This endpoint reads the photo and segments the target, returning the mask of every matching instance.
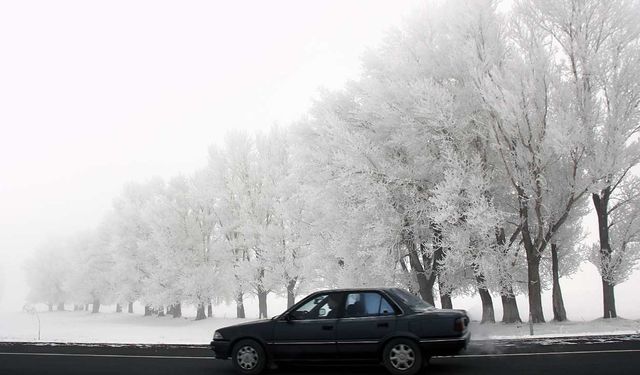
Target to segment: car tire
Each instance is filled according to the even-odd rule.
[[[239,373],[249,375],[256,375],[261,373],[265,369],[267,362],[266,354],[262,346],[257,341],[250,339],[243,339],[234,345],[231,358],[235,368]]]
[[[399,338],[389,341],[385,346],[383,352],[383,364],[390,373],[394,375],[416,375],[423,367],[423,358],[419,346],[412,339]]]

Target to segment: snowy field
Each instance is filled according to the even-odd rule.
[[[88,312],[39,312],[41,328],[39,341],[37,315],[23,312],[8,312],[0,313],[0,341],[108,343],[175,344],[207,344],[217,328],[229,325],[254,320],[216,317],[195,322],[192,317],[177,318],[167,317],[145,317],[140,314],[115,313],[111,312],[92,314]],[[534,325],[534,337],[572,336],[602,334],[621,334],[640,333],[640,320],[618,319],[607,320],[598,319],[591,321],[557,323],[553,322]],[[473,339],[530,337],[528,323],[508,325],[499,323],[482,325],[475,321],[471,325]]]

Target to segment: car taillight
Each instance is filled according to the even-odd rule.
[[[462,332],[465,330],[466,324],[466,319],[468,318],[460,317],[458,319],[457,317],[454,323],[454,330],[457,332]]]

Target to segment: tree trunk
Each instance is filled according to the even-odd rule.
[[[441,305],[442,309],[453,309],[452,300],[450,294],[441,294],[440,297],[441,301]]]
[[[134,312],[133,309],[133,302],[129,302],[128,305],[128,313],[132,313]]]
[[[602,280],[603,290],[604,318],[617,318],[615,302],[614,285],[612,285],[605,280]]]
[[[84,307],[84,311],[88,311],[89,309],[89,304],[85,304]]]
[[[48,311],[51,312],[53,311],[53,305],[54,304],[50,303],[48,305]]]
[[[434,241],[433,245],[435,249],[433,256],[433,259],[423,259],[423,263],[417,253],[417,247],[411,236],[408,240],[404,241],[408,251],[410,265],[413,273],[416,277],[418,283],[420,296],[423,300],[432,305],[435,305],[433,289],[437,275],[437,265],[439,261],[443,256],[443,252],[441,246],[441,231],[434,229]],[[429,276],[427,278],[427,272],[429,272]]]
[[[122,311],[122,305],[118,304],[116,304],[116,313],[121,313]]]
[[[173,305],[171,309],[171,313],[173,317],[174,318],[178,318],[182,317],[181,307],[181,303],[176,303],[178,304]]]
[[[99,313],[100,307],[100,301],[97,299],[96,298],[93,302],[92,307],[92,313]]]
[[[557,247],[556,243],[551,245],[552,261],[552,277],[553,281],[552,292],[553,308],[554,320],[559,322],[567,320],[566,311],[564,305],[561,288],[559,281],[559,269]]]
[[[503,316],[502,323],[521,323],[522,321],[519,315],[519,310],[517,305],[517,301],[512,287],[510,286],[505,288],[501,294],[501,298],[503,309]]]
[[[197,309],[197,315],[195,320],[201,320],[206,319],[205,311],[205,307],[203,303],[199,303]]]
[[[519,214],[521,225],[522,243],[525,249],[527,263],[529,311],[530,321],[534,323],[541,323],[545,322],[544,314],[542,309],[541,286],[539,268],[542,249],[538,249],[532,238],[529,226],[529,208],[528,204],[529,198],[522,188],[518,188]]]
[[[297,276],[296,278],[290,279],[286,286],[287,294],[287,309],[295,304],[295,288],[297,281]]]
[[[593,193],[592,197],[598,220],[601,264],[608,264],[610,260],[612,251],[610,244],[610,237],[608,219],[608,205],[611,192],[610,187],[607,187],[598,194]],[[608,275],[604,274],[603,270],[599,270],[601,275],[601,279],[603,288],[603,318],[607,319],[612,318],[617,318],[615,302],[614,285],[608,281]]]
[[[482,304],[482,316],[481,323],[487,323],[485,322],[495,323],[495,316],[493,304],[491,295],[485,285],[485,277],[480,273],[476,273],[476,280],[479,294],[481,298]]]
[[[165,307],[163,306],[161,306],[156,309],[157,315],[158,317],[162,317],[165,316]]]
[[[65,310],[65,306],[64,302],[57,304],[57,311],[63,311]]]
[[[243,295],[240,291],[236,297],[236,312],[237,318],[244,318],[246,317],[245,310],[243,302]]]
[[[267,309],[267,296],[268,292],[263,290],[260,286],[258,291],[259,313],[259,318],[268,318]]]
[[[440,296],[441,306],[442,309],[453,309],[452,301],[450,293],[444,292],[445,288],[444,284],[441,281],[439,277],[438,278],[439,288],[438,286]]]
[[[541,290],[539,268],[540,260],[538,255],[530,255],[527,251],[528,279],[528,295],[531,319],[533,323],[541,323],[545,322],[544,314],[542,309]]]
[[[150,305],[145,305],[145,309],[144,316],[151,316],[153,312],[153,310]]]
[[[213,316],[213,311],[212,304],[210,301],[207,305],[207,316],[210,318],[214,317]]]

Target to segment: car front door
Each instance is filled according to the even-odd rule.
[[[295,310],[279,319],[275,325],[272,346],[272,352],[276,360],[328,360],[335,359],[337,354],[336,339],[336,324],[343,305],[343,293],[327,293],[314,296]]]
[[[345,301],[345,309],[343,318],[339,320],[337,328],[336,337],[338,352],[338,358],[343,359],[364,360],[377,359],[380,341],[394,331],[396,323],[396,311],[388,300],[381,294],[377,292],[354,292],[347,295]]]

